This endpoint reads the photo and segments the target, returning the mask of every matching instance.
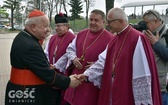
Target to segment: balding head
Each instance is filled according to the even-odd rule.
[[[118,8],[113,8],[109,10],[108,15],[110,15],[114,18],[118,19],[122,19],[127,22],[128,22],[128,18],[126,14],[123,10],[124,9]]]
[[[128,18],[126,14],[123,10],[124,9],[118,8],[113,8],[109,10],[107,16],[107,20],[108,26],[109,26],[112,33],[117,33],[124,29],[128,24],[129,26],[128,19]]]

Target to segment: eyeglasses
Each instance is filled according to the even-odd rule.
[[[107,20],[107,23],[110,24],[110,23],[118,20],[120,19],[113,19],[111,20]]]
[[[155,13],[150,10],[149,10],[144,13],[145,15],[143,16],[148,15],[150,15],[151,14],[156,17],[156,18],[160,20],[160,19]]]

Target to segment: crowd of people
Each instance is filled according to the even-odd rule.
[[[11,65],[11,75],[6,88],[5,105],[168,105],[167,75],[168,69],[168,28],[165,24],[160,14],[154,10],[149,10],[144,13],[142,17],[143,21],[140,23],[144,25],[138,30],[139,27],[135,27],[129,24],[128,18],[123,9],[117,7],[109,10],[106,16],[102,10],[96,9],[92,10],[89,17],[89,27],[80,31],[76,35],[71,31],[67,15],[62,13],[60,13],[55,15],[55,26],[56,34],[51,35],[50,31],[51,31],[49,20],[46,14],[38,10],[34,10],[30,12],[25,22],[25,29],[18,33],[12,44],[10,55]],[[105,24],[110,30],[104,29]]]

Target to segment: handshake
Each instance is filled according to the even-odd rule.
[[[73,88],[78,87],[82,82],[83,81],[87,78],[84,74],[78,74],[80,75],[75,74],[70,76],[69,75],[70,81],[70,85],[69,86]]]

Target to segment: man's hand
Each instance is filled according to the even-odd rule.
[[[56,69],[54,65],[50,64],[50,68],[52,69]]]
[[[78,80],[82,82],[83,81],[87,79],[87,77],[83,74],[78,74],[77,77]]]
[[[82,69],[83,67],[81,63],[80,64],[80,59],[76,57],[77,58],[74,58],[73,62],[74,66],[78,69]]]
[[[147,30],[146,32],[145,30],[145,34],[149,40],[152,45],[154,45],[159,39],[159,32],[157,30],[156,36],[153,35],[151,31]]]
[[[85,69],[88,69],[92,64],[93,66],[94,62],[88,62],[87,60],[87,66],[86,64]]]
[[[77,75],[75,74],[70,76],[69,76],[71,80],[70,83],[69,87],[70,85],[70,87],[74,88],[80,85],[81,84],[80,80],[77,79]]]

